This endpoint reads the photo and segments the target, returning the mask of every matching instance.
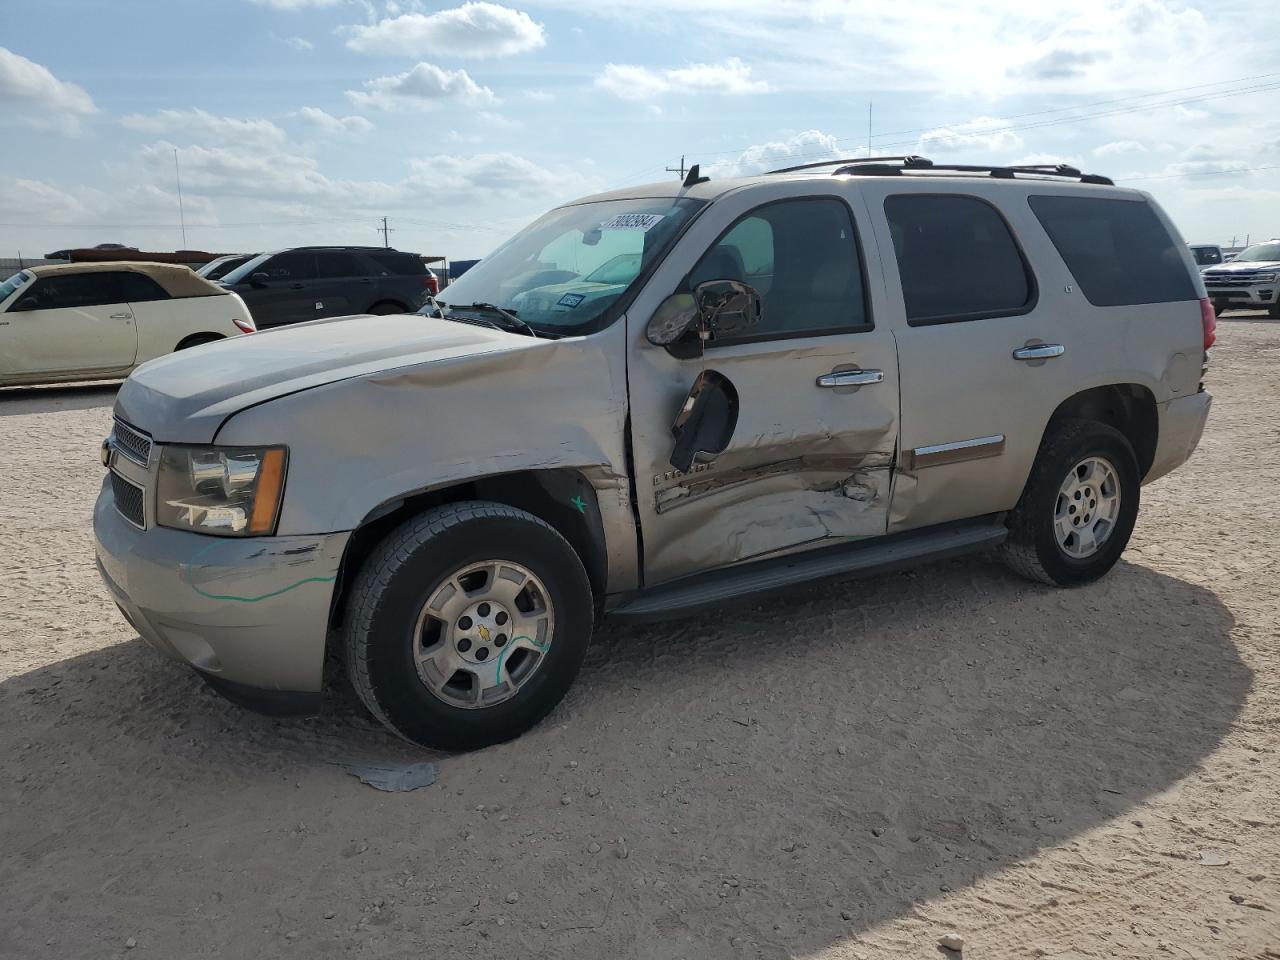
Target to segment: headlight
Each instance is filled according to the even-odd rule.
[[[1274,282],[1277,278],[1277,274],[1273,273],[1256,274],[1250,279],[1254,282]]]
[[[222,536],[268,535],[274,532],[278,516],[287,460],[287,448],[184,447],[164,445],[161,449],[157,487],[156,519],[159,524],[168,527]]]

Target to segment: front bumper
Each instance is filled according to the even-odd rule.
[[[319,704],[327,628],[334,585],[348,533],[290,537],[218,538],[159,527],[141,530],[120,516],[109,479],[105,479],[93,514],[98,570],[125,617],[142,637],[170,657],[192,666],[216,688],[236,702],[272,713],[313,711]]]
[[[1189,459],[1200,441],[1212,403],[1212,396],[1204,391],[1195,394],[1171,400],[1159,405],[1159,430],[1157,448],[1152,465],[1143,479],[1143,483],[1149,483],[1171,472]]]
[[[1274,305],[1280,301],[1280,281],[1267,283],[1262,283],[1252,286],[1214,286],[1206,282],[1206,294],[1216,306],[1223,308],[1263,309]]]

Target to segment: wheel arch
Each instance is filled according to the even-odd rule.
[[[1097,386],[1081,391],[1064,400],[1054,411],[1045,429],[1045,437],[1064,419],[1089,419],[1105,423],[1120,431],[1129,441],[1137,457],[1140,476],[1145,477],[1155,461],[1159,432],[1159,414],[1154,396],[1148,387],[1134,382]]]
[[[225,335],[214,331],[203,331],[188,335],[180,340],[174,348],[174,352],[193,346],[216,341],[226,339]]]
[[[598,606],[603,602],[608,576],[606,535],[596,492],[584,474],[577,470],[565,468],[521,471],[472,479],[393,498],[371,509],[351,533],[342,558],[330,613],[331,625],[338,626],[343,620],[350,587],[366,558],[388,533],[409,518],[435,506],[470,500],[497,502],[526,511],[549,524],[566,539],[582,561]]]
[[[413,311],[408,305],[398,300],[390,298],[382,298],[372,303],[364,312],[368,314],[374,314],[380,308],[392,308],[390,313],[412,313]]]

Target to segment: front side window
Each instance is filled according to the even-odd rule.
[[[40,277],[15,305],[14,309],[29,310],[72,309],[120,303],[124,301],[119,288],[116,273],[93,272],[82,274],[57,274]]]
[[[1029,203],[1087,300],[1095,306],[1118,306],[1172,302],[1197,299],[1196,287],[1184,260],[1184,250],[1145,200],[1057,195],[1029,196]]]
[[[280,281],[316,279],[315,254],[299,251],[274,254],[261,254],[224,275],[221,282],[231,285],[250,281],[255,274],[265,273],[269,280]]]
[[[472,304],[492,304],[516,315],[539,332],[554,335],[586,334],[604,327],[619,315],[613,306],[632,290],[663,255],[706,201],[683,198],[643,198],[582,203],[558,208],[540,218],[471,268],[444,291],[438,301],[445,310],[465,314]]]
[[[848,207],[835,197],[779,201],[757,208],[731,226],[702,257],[688,277],[689,289],[710,280],[733,280],[747,283],[762,296],[761,324],[747,334],[747,339],[823,334],[871,327],[865,301],[860,251],[854,226]]]
[[[898,265],[908,323],[916,325],[1015,315],[1029,311],[1036,294],[1030,271],[1005,220],[993,206],[973,196],[943,194],[901,194],[888,197],[884,203]]]

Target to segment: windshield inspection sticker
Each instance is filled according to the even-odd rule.
[[[569,308],[574,308],[581,304],[585,298],[584,294],[566,293],[557,301],[557,305]]]
[[[660,214],[618,214],[601,224],[600,230],[637,230],[646,232],[659,223],[665,217]]]

